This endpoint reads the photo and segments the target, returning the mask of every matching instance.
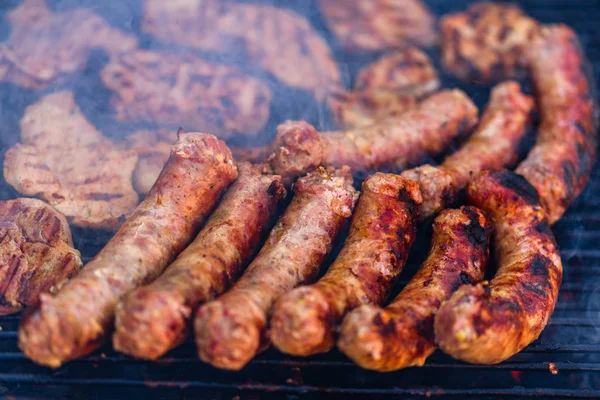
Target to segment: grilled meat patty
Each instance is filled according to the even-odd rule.
[[[457,359],[478,364],[494,364],[505,360],[520,351],[538,337],[546,325],[555,307],[562,276],[562,265],[558,248],[550,228],[547,214],[540,205],[537,191],[522,176],[506,171],[491,172],[487,171],[477,176],[469,185],[467,191],[467,201],[489,213],[494,231],[494,245],[497,264],[496,274],[489,283],[461,287],[441,307],[436,315],[434,324],[435,340],[441,350]]]
[[[409,110],[397,118],[390,118],[376,125],[356,129],[319,134],[312,125],[305,122],[287,122],[279,126],[277,135],[272,146],[273,152],[270,161],[275,172],[283,176],[285,180],[290,181],[318,165],[350,166],[354,173],[380,169],[401,170],[427,156],[432,156],[441,152],[456,138],[468,132],[476,125],[478,117],[478,109],[464,93],[458,90],[445,90],[430,96],[417,106]]]
[[[415,275],[392,302],[383,309],[374,305],[364,305],[349,313],[343,321],[338,342],[339,349],[360,366],[364,368],[380,371],[390,371],[411,366],[422,366],[436,348],[433,329],[434,316],[442,303],[452,295],[459,287],[479,282],[483,279],[488,258],[491,223],[483,212],[474,207],[462,207],[457,210],[445,210],[434,220],[432,241],[428,257]]]
[[[286,193],[279,176],[261,174],[259,169],[248,164],[239,164],[239,177],[227,191],[219,205],[196,238],[178,257],[157,280],[151,284],[129,292],[117,307],[113,345],[116,350],[139,358],[156,359],[183,341],[189,332],[192,316],[199,304],[211,300],[225,291],[238,277],[257,250],[274,222],[278,209]]]
[[[372,52],[405,47],[410,44],[425,47],[432,46],[437,41],[436,18],[421,0],[319,0],[319,7],[328,27],[343,48],[351,52]]]
[[[173,146],[171,156],[154,186],[144,200],[97,256],[84,267],[77,277],[71,280],[55,295],[42,294],[38,308],[23,318],[19,328],[19,346],[27,357],[40,364],[55,368],[65,362],[89,353],[103,343],[112,326],[116,304],[125,293],[158,277],[179,252],[189,243],[218,200],[220,195],[237,176],[237,169],[233,164],[230,151],[225,144],[212,135],[195,133],[181,133],[177,143]]]
[[[340,84],[340,77],[337,65],[326,42],[315,30],[307,19],[291,10],[279,8],[265,4],[253,4],[216,0],[195,0],[179,1],[145,0],[142,30],[166,43],[181,44],[200,50],[221,53],[235,53],[249,62],[267,71],[285,84],[312,92],[318,100],[323,100],[329,89]]]
[[[134,37],[126,34],[113,27],[89,9],[76,8],[54,13],[49,10],[44,0],[23,0],[17,7],[6,13],[6,19],[11,28],[10,37],[4,42],[0,42],[0,80],[11,82],[28,89],[40,90],[57,83],[67,75],[84,69],[92,49],[99,48],[112,57],[129,51],[138,47],[138,40]]]
[[[20,311],[24,306],[33,306],[37,304],[40,293],[49,292],[54,293],[69,279],[77,274],[82,265],[80,254],[73,246],[71,232],[65,217],[43,201],[35,199],[21,198],[0,202],[0,267],[0,316]]]
[[[524,162],[519,165],[516,171],[524,176],[537,190],[540,196],[541,204],[546,210],[551,224],[556,222],[579,195],[587,183],[597,155],[598,108],[595,100],[594,85],[588,63],[583,53],[577,36],[571,28],[563,25],[550,25],[543,27],[539,36],[528,48],[529,62],[532,77],[536,92],[541,120],[535,145]]]
[[[514,165],[517,161],[519,147],[528,130],[530,119],[534,106],[534,102],[532,98],[522,93],[518,83],[509,81],[499,84],[492,90],[489,102],[475,131],[460,149],[445,159],[443,163],[437,166],[425,165],[403,172],[402,176],[418,182],[424,199],[421,209],[421,218],[425,219],[433,216],[443,209],[454,203],[459,192],[466,187],[472,176],[486,169],[497,169]]]
[[[422,200],[417,183],[392,174],[375,173],[363,182],[361,193],[353,216],[349,234],[340,253],[327,272],[318,282],[312,285],[300,287],[281,297],[275,305],[271,320],[270,337],[275,347],[288,354],[304,356],[329,351],[335,344],[335,330],[346,313],[363,304],[381,304],[387,297],[392,287],[403,268],[416,235],[419,206]]]
[[[298,285],[311,282],[315,277],[326,255],[331,251],[333,242],[346,220],[350,217],[358,195],[352,185],[352,177],[347,167],[338,170],[319,168],[298,180],[294,185],[294,197],[274,228],[260,252],[242,276],[231,289],[219,298],[200,307],[194,322],[195,333],[199,356],[202,360],[220,368],[237,370],[241,368],[257,354],[268,342],[266,332],[268,317],[274,303],[278,298]]]
[[[262,129],[268,120],[271,94],[266,84],[234,67],[205,60],[188,53],[160,50],[155,51],[137,50],[122,55],[108,63],[100,73],[102,79],[107,88],[114,92],[110,102],[115,109],[117,120],[132,122],[151,122],[174,129],[181,127],[187,130],[199,130],[216,133],[220,138],[228,138],[236,134],[252,135]]]

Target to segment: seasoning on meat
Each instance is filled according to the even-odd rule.
[[[65,218],[52,207],[40,200],[34,199],[21,198],[0,202],[0,249],[2,249],[0,257],[0,315],[16,313],[26,306],[33,306],[37,304],[40,293],[57,291],[67,280],[76,275],[82,265],[79,251],[74,249],[70,229]]]
[[[421,207],[421,218],[425,219],[433,216],[443,209],[454,203],[459,192],[465,188],[473,175],[487,169],[497,169],[514,165],[517,160],[519,147],[528,130],[531,114],[535,103],[532,98],[522,93],[518,83],[509,81],[498,85],[492,90],[489,103],[484,112],[478,126],[463,146],[458,151],[447,157],[441,165],[437,166],[425,165],[403,172],[402,175],[419,183],[424,202]]]
[[[351,52],[373,52],[405,47],[409,45],[417,45],[423,47],[433,46],[437,42],[436,18],[421,0],[319,0],[319,7],[328,27],[342,47]]]
[[[267,71],[285,84],[312,92],[318,100],[323,100],[329,89],[340,84],[340,76],[337,64],[326,42],[317,32],[306,18],[288,9],[279,8],[265,4],[253,4],[216,0],[193,0],[179,1],[145,0],[142,30],[164,42],[172,44],[181,44],[204,51],[237,55],[247,61]]]
[[[428,257],[414,277],[394,300],[385,309],[372,305],[364,305],[348,314],[342,325],[337,347],[361,367],[379,371],[391,371],[411,366],[422,366],[436,348],[433,329],[434,316],[442,303],[452,295],[459,287],[479,282],[483,279],[488,258],[491,224],[483,212],[474,207],[463,207],[457,210],[445,210],[434,221],[432,243]]]
[[[224,142],[209,134],[181,133],[168,161],[151,191],[100,253],[84,267],[77,277],[71,280],[54,296],[47,294],[40,296],[40,307],[21,320],[19,331],[19,346],[27,357],[40,364],[56,368],[66,361],[88,354],[104,342],[112,326],[115,308],[121,297],[129,291],[154,280],[192,239],[222,193],[237,176],[237,170],[232,161],[231,153]]]
[[[63,79],[67,75],[84,69],[89,55],[94,48],[100,48],[112,57],[137,48],[138,42],[136,38],[119,31],[88,9],[76,8],[54,13],[49,10],[44,0],[23,0],[19,6],[6,13],[6,19],[11,28],[11,34],[7,41],[0,43],[0,80],[11,82],[28,89],[43,89]]]
[[[117,307],[113,345],[116,350],[139,358],[156,359],[183,341],[189,332],[192,316],[199,304],[213,299],[225,291],[238,277],[257,250],[274,222],[279,206],[286,194],[279,176],[261,174],[258,168],[245,164],[239,164],[239,178],[229,189],[201,232],[156,281],[149,285],[129,292]]]
[[[268,120],[271,94],[267,85],[258,79],[234,67],[204,60],[189,53],[169,51],[138,50],[124,54],[108,63],[100,73],[102,79],[107,88],[114,92],[110,102],[115,109],[117,120],[132,122],[153,122],[165,127],[216,132],[220,138],[227,138],[235,134],[253,135],[262,129]]]
[[[478,109],[464,93],[458,90],[447,90],[434,94],[415,107],[397,118],[390,118],[376,125],[356,129],[319,134],[312,125],[305,122],[287,122],[279,126],[276,138],[272,146],[273,153],[270,161],[276,173],[282,175],[286,181],[290,181],[319,165],[350,166],[354,173],[378,169],[401,170],[412,164],[417,163],[425,157],[436,155],[445,149],[454,139],[468,132],[476,125],[478,117]]]
[[[486,171],[475,178],[469,185],[467,191],[467,201],[489,213],[494,230],[494,247],[498,267],[495,276],[489,283],[461,287],[441,307],[436,315],[434,325],[435,339],[441,350],[457,359],[478,364],[494,364],[505,360],[520,351],[538,337],[546,325],[554,309],[562,276],[562,265],[559,252],[544,209],[540,206],[537,191],[522,176],[506,171],[491,172]]]
[[[577,36],[573,30],[563,25],[544,26],[540,35],[528,48],[532,78],[536,91],[541,119],[536,143],[527,158],[517,169],[517,173],[522,174],[537,190],[540,196],[541,204],[546,210],[551,224],[556,222],[579,195],[586,185],[597,155],[598,113],[590,67],[583,53]]]
[[[306,356],[330,350],[335,345],[335,330],[346,313],[363,304],[380,304],[387,298],[392,287],[403,268],[416,235],[419,206],[422,200],[417,183],[393,174],[376,173],[363,181],[361,194],[353,216],[349,234],[340,253],[325,275],[315,284],[298,288],[285,295],[275,304],[271,321],[270,337],[275,347],[287,354]]]
[[[465,81],[481,83],[488,83],[502,80],[508,78],[522,78],[527,70],[527,54],[531,49],[531,43],[538,34],[540,27],[537,21],[529,17],[515,4],[490,3],[484,2],[470,5],[466,11],[444,16],[441,20],[441,60],[444,70]]]
[[[295,196],[272,231],[260,252],[237,283],[226,294],[199,308],[194,325],[198,352],[201,359],[217,367],[236,370],[241,368],[263,348],[267,345],[268,340],[265,334],[268,316],[275,301],[281,296],[298,285],[311,282],[315,277],[326,255],[331,251],[333,242],[345,221],[350,217],[358,195],[352,185],[352,177],[347,167],[337,170],[321,168],[298,180],[294,186]]]
[[[417,100],[438,90],[440,85],[438,75],[429,58],[424,52],[415,48],[409,48],[402,51],[392,52],[381,57],[376,61],[366,66],[358,73],[353,90],[349,92],[341,89],[333,90],[328,99],[329,107],[337,124],[341,127],[356,128],[372,125],[389,117],[396,117],[415,105]]]

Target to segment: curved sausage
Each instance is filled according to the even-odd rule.
[[[402,175],[419,183],[423,198],[420,215],[422,220],[428,218],[454,203],[459,192],[465,188],[472,176],[486,169],[496,169],[511,166],[517,161],[519,145],[527,132],[534,103],[532,98],[522,93],[518,83],[509,81],[498,85],[492,90],[489,102],[477,128],[464,145],[456,152],[446,158],[443,163],[437,166],[425,165],[403,172]]]
[[[489,240],[491,232],[491,224],[483,212],[474,207],[463,207],[457,210],[445,210],[434,221],[432,243],[428,257],[414,277],[391,303],[384,309],[373,305],[364,305],[349,313],[342,323],[338,348],[361,367],[379,371],[390,371],[411,366],[422,366],[427,358],[435,351],[433,328],[434,316],[443,301],[449,298],[455,290],[461,286],[481,281],[484,275],[489,253]]]
[[[260,252],[237,283],[221,297],[200,307],[194,322],[196,341],[199,355],[202,360],[220,368],[231,369],[240,369],[266,345],[267,339],[265,333],[268,315],[275,301],[282,295],[300,284],[313,281],[325,257],[331,250],[333,241],[344,223],[350,216],[358,195],[352,185],[352,177],[348,168],[337,170],[320,168],[295,182],[294,198],[272,231]]]
[[[275,347],[288,354],[305,356],[330,350],[335,345],[335,329],[347,312],[363,304],[381,304],[387,297],[392,287],[403,268],[416,235],[418,213],[421,197],[417,184],[398,175],[377,173],[363,181],[361,195],[353,216],[349,235],[340,253],[325,275],[315,284],[298,288],[285,295],[275,304],[271,321],[270,337]]]
[[[474,179],[468,186],[467,195],[468,202],[489,213],[494,229],[494,245],[497,263],[497,272],[489,284],[461,287],[440,309],[436,315],[434,326],[436,342],[444,352],[458,359],[477,364],[495,364],[507,359],[521,350],[538,337],[546,325],[555,306],[562,277],[562,265],[559,252],[553,235],[550,229],[547,215],[540,205],[537,192],[522,176],[506,171],[492,172],[486,171]]]
[[[111,327],[116,304],[125,293],[156,278],[179,252],[188,244],[212,209],[222,193],[237,176],[237,169],[233,164],[231,154],[224,142],[209,134],[181,133],[177,143],[173,146],[170,157],[154,186],[143,201],[99,254],[90,262],[54,296],[47,294],[40,296],[40,307],[22,319],[19,329],[19,346],[27,357],[40,364],[56,368],[64,362],[89,353],[103,343]]]
[[[280,204],[286,193],[279,176],[261,174],[258,169],[248,164],[240,164],[238,178],[227,191],[219,205],[196,238],[178,257],[157,280],[151,284],[129,292],[117,306],[113,344],[116,350],[139,358],[156,359],[183,341],[187,336],[192,314],[201,303],[211,300],[223,292],[234,282],[255,253],[274,222]]]
[[[337,167],[347,165],[351,167],[354,173],[367,171],[373,169],[386,169],[401,170],[425,157],[437,154],[444,150],[453,139],[471,130],[477,122],[478,109],[464,93],[458,90],[445,90],[430,96],[417,106],[404,113],[399,117],[388,119],[380,124],[358,129],[320,134],[307,122],[288,122],[279,126],[277,135],[273,145],[273,153],[270,160],[275,172],[283,176],[285,180],[290,181],[319,165],[331,165]]]
[[[562,25],[551,25],[543,28],[539,37],[533,43],[529,50],[531,75],[536,89],[541,119],[536,143],[525,161],[517,168],[516,172],[523,175],[536,189],[540,196],[541,204],[546,210],[551,224],[555,223],[578,196],[586,185],[597,155],[598,110],[595,101],[594,85],[591,76],[586,71],[589,67],[588,62],[583,54],[576,34],[569,27]]]

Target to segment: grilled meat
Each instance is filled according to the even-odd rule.
[[[494,245],[498,267],[495,275],[489,284],[479,284],[475,286],[463,286],[443,304],[436,315],[434,325],[436,342],[444,352],[458,359],[479,364],[496,364],[510,357],[538,338],[548,321],[555,305],[562,276],[562,266],[559,252],[544,209],[540,206],[537,191],[522,176],[506,171],[491,172],[487,171],[476,177],[468,186],[467,198],[470,203],[489,213],[494,230]]]
[[[40,292],[56,292],[69,279],[77,273],[82,265],[79,251],[74,249],[70,229],[65,218],[49,205],[40,200],[34,199],[21,198],[13,200],[0,202],[0,247],[2,251],[0,257],[0,316],[17,312],[25,306],[37,305]]]
[[[134,151],[123,150],[102,136],[85,118],[76,104],[72,92],[58,92],[44,97],[37,103],[28,107],[21,121],[22,143],[15,145],[6,152],[4,163],[4,175],[6,182],[24,195],[40,197],[53,206],[72,223],[79,226],[115,230],[122,222],[123,216],[131,213],[138,203],[138,196],[132,187],[131,178],[138,159]]]
[[[115,109],[117,119],[130,122],[146,122],[151,121],[163,126],[215,132],[222,138],[227,138],[235,134],[254,134],[264,127],[269,117],[271,94],[266,84],[234,67],[204,60],[188,53],[160,51],[137,50],[120,56],[111,61],[101,72],[101,77],[105,85],[114,92],[111,102]]]
[[[436,214],[443,209],[455,202],[458,193],[465,188],[473,175],[487,169],[497,169],[514,165],[517,161],[519,145],[527,132],[534,103],[533,99],[521,92],[519,84],[515,82],[506,82],[496,86],[492,91],[489,103],[484,112],[478,126],[461,149],[451,155],[439,166],[424,165],[411,170],[405,171],[402,175],[419,183],[424,200],[421,209],[421,218],[426,219]]]
[[[44,0],[23,0],[20,5],[6,14],[7,21],[11,26],[11,34],[7,41],[0,43],[0,80],[11,82],[28,89],[44,89],[62,79],[68,74],[83,70],[91,50],[98,47],[112,57],[129,51],[138,47],[137,39],[114,28],[90,10],[82,8],[76,8],[54,13],[49,10]]]
[[[143,31],[167,43],[181,44],[204,51],[223,53],[236,53],[249,62],[267,71],[285,84],[310,91],[320,100],[324,98],[330,88],[339,85],[340,77],[337,65],[325,40],[316,32],[307,19],[292,11],[263,4],[247,4],[228,1],[211,0],[164,1],[162,0],[145,0],[145,6],[142,27]]]
[[[541,199],[541,205],[546,209],[551,224],[557,221],[578,196],[586,185],[597,155],[598,110],[595,101],[594,85],[588,67],[588,62],[583,54],[576,33],[565,25],[551,25],[543,28],[540,35],[528,48],[532,78],[536,89],[541,119],[536,143],[527,158],[517,169],[537,190]]]
[[[275,301],[286,292],[299,285],[313,280],[326,255],[331,251],[333,241],[344,223],[350,216],[358,195],[352,185],[352,177],[348,168],[337,170],[320,168],[295,182],[295,196],[272,231],[260,252],[237,283],[226,294],[199,308],[194,325],[198,351],[201,359],[220,368],[239,370],[267,344],[265,333],[269,313]]]
[[[385,309],[372,305],[364,305],[348,314],[342,324],[338,346],[342,351],[361,367],[379,371],[390,371],[411,366],[422,366],[436,348],[433,329],[434,316],[443,301],[449,298],[455,290],[461,286],[479,282],[483,279],[488,258],[491,224],[483,212],[474,207],[463,207],[458,210],[445,210],[435,220],[433,227],[433,239],[428,257],[414,277],[394,300]]]
[[[390,118],[378,124],[363,128],[319,134],[310,124],[303,122],[288,122],[280,125],[272,149],[271,163],[275,171],[288,182],[319,165],[350,166],[355,173],[375,169],[401,170],[425,157],[441,153],[453,139],[470,131],[477,124],[478,109],[465,94],[458,90],[440,92],[429,97],[417,106],[397,118]]]
[[[362,69],[358,74],[353,91],[334,90],[328,99],[328,103],[335,120],[339,126],[357,128],[375,124],[389,117],[394,117],[399,115],[416,104],[416,100],[437,91],[440,85],[437,73],[428,56],[423,52],[415,48],[409,48],[404,50],[387,54]]]
[[[496,3],[479,3],[470,5],[466,11],[448,15],[441,19],[441,59],[443,68],[448,72],[463,80],[481,83],[487,83],[509,78],[518,78],[524,76],[527,69],[527,63],[526,52],[530,51],[531,42],[538,35],[540,27],[537,21],[527,16],[517,5]]]
[[[235,161],[238,162],[263,163],[266,162],[270,154],[271,148],[267,145],[262,146],[238,147],[230,147]]]
[[[192,316],[199,304],[211,300],[226,290],[238,277],[257,250],[271,227],[286,192],[279,176],[262,175],[258,169],[247,164],[239,164],[239,178],[226,193],[222,201],[198,236],[179,256],[156,281],[149,285],[132,291],[117,306],[113,345],[116,350],[139,358],[156,359],[183,341],[188,334]]]
[[[419,204],[422,200],[417,184],[398,175],[377,173],[363,181],[361,194],[353,216],[349,234],[340,253],[325,275],[315,284],[298,288],[285,295],[275,304],[271,321],[270,339],[278,349],[289,354],[304,356],[329,351],[335,343],[335,330],[346,313],[363,304],[381,304],[388,296],[393,284],[403,268],[416,235]]]
[[[405,47],[409,45],[417,45],[423,47],[432,46],[437,41],[436,18],[421,0],[319,0],[319,7],[328,27],[342,47],[351,52],[372,52]]]
[[[208,134],[181,133],[177,143],[173,146],[171,155],[155,185],[143,201],[99,254],[83,268],[77,277],[71,280],[55,295],[41,295],[39,307],[20,321],[19,333],[19,346],[26,356],[40,364],[56,368],[65,362],[89,353],[103,343],[112,325],[116,305],[122,296],[129,291],[154,280],[192,239],[200,226],[211,211],[221,194],[237,176],[237,169],[233,164],[230,152],[223,142]]]

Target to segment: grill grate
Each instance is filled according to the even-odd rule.
[[[505,398],[509,397],[600,398],[600,246],[600,201],[595,195],[600,187],[600,168],[597,167],[586,190],[568,213],[554,228],[563,256],[565,275],[555,313],[540,339],[519,354],[497,366],[478,366],[457,362],[438,352],[433,355],[424,367],[383,374],[359,369],[337,352],[305,359],[290,358],[269,349],[240,372],[221,371],[203,364],[196,358],[193,343],[189,341],[156,363],[138,361],[116,353],[108,347],[53,371],[28,362],[17,347],[17,328],[19,316],[0,316],[0,394],[30,398],[126,398],[132,396],[167,398],[231,398],[235,396],[271,398],[319,397],[326,394],[355,398],[370,396]],[[600,0],[524,0],[520,2],[532,16],[546,22],[566,22],[577,29],[595,69],[596,78],[600,77]],[[40,95],[19,90],[10,85],[0,84],[0,118],[3,128],[0,145],[5,149],[18,139],[18,121],[24,107]],[[86,3],[119,27],[136,30],[139,25],[139,1],[106,0],[100,8],[90,0],[61,0],[60,7]],[[88,258],[94,255],[108,238],[108,234],[81,230],[74,230],[76,245]],[[282,1],[284,7],[292,7],[310,17],[318,29],[325,30],[314,8],[315,0]],[[413,250],[410,265],[401,278],[400,287],[407,281],[426,253],[428,238],[422,237]],[[431,7],[439,14],[464,8],[469,1],[430,0]],[[482,106],[486,101],[487,91],[467,86],[470,95]],[[3,183],[0,187],[0,198],[13,198],[16,194]],[[346,59],[349,72],[370,60]],[[273,124],[291,115],[278,116],[276,109]],[[446,87],[459,84],[446,76]],[[316,114],[313,122],[326,123]],[[554,364],[557,374],[551,374],[550,362]],[[275,88],[275,99],[282,89]],[[7,31],[3,26],[0,35]],[[17,2],[9,1],[7,7]],[[102,120],[91,118],[96,123]]]

